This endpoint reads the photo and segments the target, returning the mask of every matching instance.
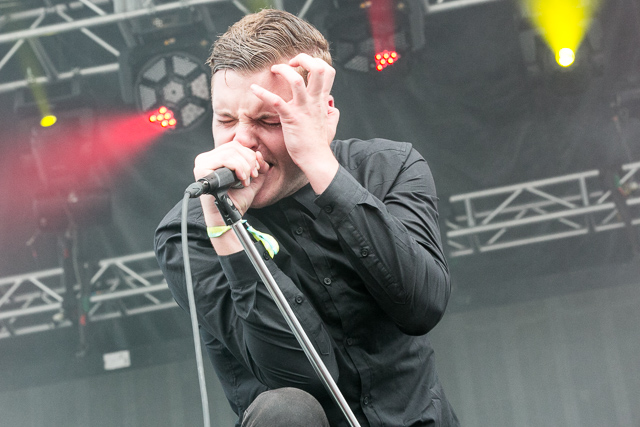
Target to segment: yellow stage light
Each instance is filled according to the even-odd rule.
[[[53,125],[57,122],[57,117],[53,115],[47,115],[42,118],[40,123],[42,127],[49,127]]]
[[[558,51],[556,56],[556,60],[560,66],[564,67],[568,67],[574,63],[575,59],[575,54],[573,50],[569,48],[563,48]]]
[[[599,5],[600,0],[522,0],[525,7],[532,21],[551,49],[558,54],[555,58],[559,58],[561,50],[566,49],[571,50],[575,60],[575,54],[591,24],[593,16]],[[566,65],[560,64],[566,67],[571,63]]]

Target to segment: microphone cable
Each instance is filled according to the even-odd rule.
[[[201,340],[199,333],[198,323],[196,311],[195,299],[188,248],[187,226],[188,202],[192,196],[186,191],[182,201],[181,224],[181,235],[182,249],[186,286],[194,342],[196,361],[202,406],[204,427],[210,427],[210,417],[207,392],[204,371],[204,366],[202,357]]]

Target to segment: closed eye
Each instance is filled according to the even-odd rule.
[[[227,120],[216,119],[216,122],[221,125],[223,126],[227,126],[232,124],[236,121],[231,119]]]

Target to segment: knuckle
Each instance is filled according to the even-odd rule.
[[[293,78],[292,83],[295,87],[300,88],[304,86],[305,86],[304,79],[298,74],[297,76]]]

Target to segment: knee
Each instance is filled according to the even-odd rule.
[[[266,427],[286,426],[291,427],[297,426],[304,427],[328,427],[329,425],[323,409],[319,402],[310,394],[302,390],[294,388],[281,388],[264,392],[259,395],[244,413],[242,427],[251,427],[255,426]]]

